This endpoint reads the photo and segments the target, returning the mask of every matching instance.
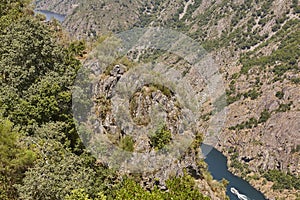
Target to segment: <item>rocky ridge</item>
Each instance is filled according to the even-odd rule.
[[[185,170],[194,176],[202,193],[209,196],[213,199],[226,199],[224,187],[221,183],[213,180],[207,171],[207,167],[203,160],[199,147],[203,136],[199,135],[196,138],[189,141],[188,146],[183,145],[178,125],[181,124],[181,109],[176,99],[172,94],[163,90],[159,90],[156,85],[145,85],[140,89],[134,92],[129,103],[131,117],[136,125],[140,127],[146,127],[150,122],[154,120],[150,114],[153,110],[153,108],[158,106],[165,114],[165,125],[167,129],[171,134],[171,141],[176,143],[179,137],[179,146],[170,146],[166,151],[171,153],[167,154],[152,146],[151,135],[143,134],[139,132],[131,132],[129,126],[123,125],[119,126],[112,107],[112,99],[115,95],[114,92],[120,80],[128,71],[128,67],[121,63],[108,68],[109,69],[99,71],[98,60],[89,60],[85,65],[97,70],[98,78],[93,87],[93,99],[94,99],[92,111],[96,116],[86,122],[93,130],[101,135],[101,141],[109,139],[108,152],[117,151],[113,146],[119,146],[124,138],[133,138],[133,153],[120,151],[118,155],[108,153],[107,157],[103,154],[98,154],[99,158],[99,162],[113,166],[118,165],[120,174],[131,174],[134,176],[139,176],[140,182],[145,188],[151,189],[155,185],[165,190],[165,181],[171,176],[179,176],[184,174]],[[87,143],[97,144],[99,138],[92,137]],[[195,132],[190,137],[195,137]],[[188,137],[185,134],[184,138]]]
[[[197,41],[202,43],[205,48],[210,51],[215,61],[219,64],[227,89],[227,100],[228,106],[227,121],[220,136],[218,149],[228,156],[231,170],[249,180],[254,186],[262,191],[271,199],[275,196],[296,200],[298,191],[291,189],[281,191],[270,188],[273,183],[267,182],[263,176],[264,172],[274,169],[281,171],[290,172],[295,176],[299,176],[299,156],[298,146],[299,128],[298,124],[299,118],[299,47],[299,7],[299,2],[290,0],[286,1],[203,1],[193,0],[185,10],[186,1],[180,1],[157,1],[155,6],[141,6],[138,12],[134,4],[129,4],[134,11],[131,23],[123,23],[124,18],[118,18],[121,28],[108,23],[114,16],[108,16],[105,26],[98,28],[93,25],[88,25],[86,17],[79,26],[77,20],[70,20],[74,15],[70,15],[67,27],[77,26],[81,30],[68,29],[84,36],[91,35],[86,33],[82,35],[81,31],[97,31],[94,35],[101,34],[103,29],[114,31],[122,30],[124,24],[128,28],[135,26],[143,27],[148,25],[169,27],[187,34]],[[210,103],[206,102],[202,111],[204,120],[201,126],[206,128],[210,118],[211,107],[204,107]],[[78,16],[87,13],[83,10],[77,12]],[[96,24],[96,17],[90,24]],[[85,10],[92,10],[87,5]],[[288,55],[283,54],[288,51]]]

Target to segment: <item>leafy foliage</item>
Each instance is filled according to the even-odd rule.
[[[41,157],[36,161],[34,166],[28,170],[25,174],[22,185],[17,185],[21,200],[22,199],[27,200],[35,200],[44,199],[59,200],[63,199],[73,191],[77,189],[84,189],[88,194],[92,196],[106,189],[109,184],[108,174],[112,174],[108,169],[95,165],[95,160],[89,158],[84,155],[78,156],[64,149],[60,143],[52,140],[41,140],[36,142]]]
[[[71,110],[71,92],[70,88],[73,84],[77,71],[81,65],[79,61],[75,59],[76,55],[81,52],[83,43],[78,43],[80,47],[78,51],[75,44],[66,48],[59,44],[53,37],[53,32],[46,26],[30,16],[26,16],[7,27],[7,29],[1,32],[0,57],[0,106],[3,111],[3,115],[9,119],[23,130],[29,134],[34,134],[35,128],[49,122],[65,122],[65,127],[64,131],[70,141],[70,147],[82,152],[74,126]]]
[[[161,124],[155,132],[155,133],[150,136],[150,141],[152,146],[157,149],[163,149],[166,145],[170,143],[172,138],[172,135],[170,131],[165,124]]]
[[[85,189],[75,189],[77,190],[73,190],[71,194],[66,196],[65,199],[66,200],[105,200],[107,199],[105,195],[104,194],[100,192],[97,196],[96,198],[91,199],[88,194],[83,190]]]
[[[17,20],[23,16],[26,10],[26,8],[30,2],[30,0],[21,0],[23,1],[17,0],[11,0],[9,1],[5,0],[1,0],[0,3],[0,32],[16,20]]]
[[[133,152],[134,150],[134,141],[132,137],[130,136],[126,136],[122,138],[121,139],[121,140],[119,144],[120,148],[121,148],[126,151]]]
[[[167,181],[166,183],[169,190],[168,195],[166,199],[179,199],[177,200],[184,199],[198,199],[209,200],[210,198],[203,196],[196,187],[194,179],[190,176],[189,175],[185,175],[182,177],[175,177],[168,180]]]
[[[282,40],[277,50],[273,51],[271,55],[251,58],[247,55],[241,59],[243,66],[241,70],[242,73],[247,74],[249,70],[254,66],[259,66],[274,65],[277,63],[282,63],[274,67],[273,72],[278,76],[282,76],[286,71],[298,69],[296,65],[300,55],[300,51],[297,45],[298,43],[299,45],[300,31],[296,28],[292,30],[297,30],[291,33],[288,32],[291,27],[294,26],[298,27],[300,25],[295,22],[291,20],[283,27],[283,30],[275,35],[273,40],[277,40],[275,36],[282,39]],[[283,34],[289,34],[285,37]]]
[[[255,118],[253,118],[253,117],[246,121],[231,127],[228,128],[231,130],[240,130],[245,128],[249,129],[250,128],[257,127],[258,124],[264,123],[271,117],[271,113],[267,110],[266,109],[262,111],[258,120]]]
[[[13,129],[13,125],[10,121],[6,120],[0,119],[0,199],[6,200],[7,199],[12,199],[16,198],[16,191],[13,185],[22,182],[23,174],[27,168],[31,166],[36,157],[36,155],[32,150],[28,149],[22,141],[22,136],[20,133]]]
[[[264,174],[264,177],[269,181],[275,182],[274,183],[272,187],[274,189],[293,189],[300,190],[300,178],[293,175],[289,173],[282,172],[277,170],[270,170]]]
[[[118,200],[125,199],[138,200],[142,199],[147,200],[158,200],[171,199],[178,200],[185,199],[190,200],[194,199],[205,200],[211,199],[200,193],[197,187],[193,178],[189,175],[185,175],[179,178],[174,177],[167,180],[166,183],[168,190],[163,192],[156,187],[150,191],[144,189],[138,184],[134,181],[128,178],[124,180],[119,185],[120,189],[116,190],[114,198]]]
[[[261,114],[258,122],[261,123],[263,123],[267,121],[271,116],[270,112],[269,111],[265,109]]]
[[[40,124],[46,120],[50,121],[64,120],[70,106],[71,96],[70,92],[68,88],[73,82],[79,63],[72,65],[68,65],[69,61],[65,57],[63,48],[55,44],[48,29],[33,19],[28,18],[20,21],[9,28],[5,33],[0,36],[1,40],[0,49],[1,56],[0,69],[1,78],[2,94],[8,90],[14,96],[2,95],[2,97],[6,97],[2,101],[6,108],[4,114],[9,117],[15,122],[23,126],[35,123]],[[11,102],[12,97],[15,102]],[[30,116],[31,120],[27,120]]]

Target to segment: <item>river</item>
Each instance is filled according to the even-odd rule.
[[[246,181],[234,175],[230,172],[228,170],[227,163],[227,159],[222,153],[208,145],[202,144],[201,147],[202,150],[206,156],[205,160],[205,161],[208,165],[208,171],[212,174],[213,178],[219,181],[223,179],[223,178],[229,181],[227,188],[226,194],[230,197],[230,200],[241,200],[229,190],[233,187],[238,190],[239,193],[244,195],[247,196],[247,200],[266,200],[266,199],[262,193],[258,191],[254,188]],[[207,152],[210,151],[207,156],[205,152]]]
[[[63,22],[66,16],[61,14],[55,13],[50,11],[44,10],[34,10],[35,13],[42,14],[46,16],[46,21],[50,21],[53,18],[57,19],[58,21]]]

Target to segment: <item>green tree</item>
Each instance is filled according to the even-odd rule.
[[[75,189],[77,190],[73,190],[69,196],[68,194],[65,198],[65,200],[105,200],[107,199],[105,195],[102,192],[98,193],[97,197],[93,199],[89,198],[89,195],[83,190],[85,189]]]
[[[202,194],[197,187],[195,183],[195,180],[189,175],[185,174],[184,176],[180,177],[174,177],[166,181],[167,189],[168,187],[169,191],[166,199],[170,199],[179,200],[183,199],[190,200],[198,199],[201,200],[207,200],[211,199],[207,197]]]
[[[157,188],[156,186],[150,191],[144,189],[137,183],[133,179],[126,178],[117,186],[117,190],[115,192],[115,196],[113,196],[114,199],[121,200],[129,199],[132,200],[141,200],[139,199],[148,200],[162,200],[166,199],[181,200],[183,199],[188,200],[207,200],[211,199],[202,194],[197,187],[193,178],[189,175],[185,174],[184,176],[178,177],[172,177],[166,181],[166,185],[168,189],[167,191],[163,191]]]
[[[77,190],[73,190],[69,196],[68,194],[65,198],[65,200],[92,200],[88,197],[90,196],[86,193],[85,193],[84,189],[75,189]]]
[[[61,46],[54,38],[54,33],[47,26],[30,16],[25,16],[9,26],[0,35],[0,106],[3,110],[3,115],[8,118],[15,124],[21,126],[22,130],[32,135],[35,129],[45,123],[63,121],[66,125],[64,131],[70,142],[70,146],[79,153],[82,152],[82,145],[76,132],[71,110],[72,102],[71,90],[77,71],[81,65],[79,61],[74,57],[83,50],[84,43],[74,44],[69,48]]]
[[[274,183],[272,186],[272,188],[276,190],[281,189],[294,189],[299,190],[300,188],[300,178],[290,173],[286,173],[278,170],[268,170],[264,175],[265,178],[269,181],[275,182]]]
[[[108,169],[101,167],[95,165],[95,160],[90,158],[90,156],[85,157],[84,155],[78,156],[64,149],[60,143],[50,139],[46,140],[37,140],[35,143],[37,146],[40,157],[35,163],[35,165],[26,172],[24,177],[22,183],[17,186],[20,198],[26,200],[59,200],[63,199],[68,195],[72,195],[72,191],[79,189],[83,189],[88,195],[92,197],[96,196],[99,192],[104,191],[109,187],[110,183],[108,179],[112,174]]]
[[[0,0],[0,32],[4,30],[8,26],[23,16],[24,16],[26,10],[27,11],[28,11],[27,8],[31,0],[8,0],[10,1],[4,0]]]
[[[6,120],[0,119],[0,199],[16,199],[16,190],[14,184],[20,183],[27,168],[31,166],[36,157],[35,153],[32,150],[28,149],[22,141],[22,136],[20,133],[13,129],[13,125],[10,121]]]

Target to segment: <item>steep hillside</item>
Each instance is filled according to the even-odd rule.
[[[83,1],[77,0],[67,0],[69,1],[56,0],[50,1],[52,0],[37,0],[36,2],[35,0],[36,8],[36,9],[43,10],[50,10],[50,11],[66,15],[68,15],[72,13],[77,6],[78,8],[79,4]]]
[[[189,168],[179,167],[178,174],[170,174],[171,169],[163,170],[158,170],[163,176],[164,185],[150,174],[147,180],[138,173],[130,174],[120,170],[118,171],[101,160],[96,160],[92,153],[93,149],[87,149],[77,133],[85,129],[75,129],[79,122],[74,119],[72,110],[72,98],[75,87],[74,83],[77,75],[82,68],[82,63],[85,59],[87,50],[85,41],[71,41],[65,36],[61,26],[56,20],[47,22],[39,15],[34,15],[30,1],[13,0],[9,1],[3,0],[0,5],[0,113],[0,200],[7,200],[63,200],[83,199],[87,200],[126,199],[135,200],[146,199],[150,200],[165,199],[184,199],[191,200],[226,199],[225,190],[226,180],[221,183],[214,181],[207,171],[207,166],[199,156],[189,156],[194,154],[199,155],[198,148],[203,136],[198,134],[188,151],[187,155],[180,160],[180,166],[192,166]],[[116,145],[130,153],[135,146],[133,139],[128,136],[116,137],[119,132],[108,129],[115,127],[110,124],[109,104],[105,107],[101,105],[110,102],[103,96],[96,96],[95,102],[98,106],[97,114],[108,116],[107,127],[107,135],[114,136],[111,140],[118,143]],[[163,148],[170,139],[170,131],[166,125],[154,127],[158,129],[149,137],[153,154],[161,149],[162,157],[169,149]],[[112,66],[103,75],[101,81],[93,86],[99,86],[98,92],[105,92],[109,95],[112,91],[106,86],[110,86],[119,78],[122,71],[120,67]],[[172,92],[164,87],[157,85],[149,85],[149,89],[156,92],[156,100],[161,101],[170,113],[172,108],[179,108],[175,101],[166,104],[166,98],[171,98]],[[132,62],[123,57],[118,61],[121,65],[132,66]],[[124,157],[114,154],[115,161],[122,161]],[[132,102],[137,100],[145,93],[141,90]],[[89,105],[89,101],[78,100],[85,105]],[[193,166],[198,165],[197,171],[193,174]],[[93,59],[98,57],[91,54],[89,58]],[[177,126],[171,118],[170,124]],[[103,56],[104,61],[110,58]],[[80,109],[85,107],[78,107],[73,110]],[[113,45],[107,45],[108,49]],[[91,122],[96,121],[89,118]],[[162,141],[160,135],[164,136]],[[193,176],[198,177],[196,181]],[[83,84],[87,85],[84,79]]]
[[[181,31],[200,43],[209,53],[219,66],[225,82],[228,108],[227,119],[221,133],[217,148],[229,157],[229,165],[232,171],[248,180],[270,198],[276,197],[286,199],[294,199],[299,198],[300,185],[299,181],[300,169],[300,129],[299,125],[300,113],[300,85],[300,52],[299,43],[300,33],[299,20],[300,6],[298,0],[276,1],[266,0],[206,0],[179,0],[175,1],[167,0],[141,2],[129,1],[109,1],[102,3],[91,1],[80,3],[76,9],[68,11],[69,15],[64,25],[73,36],[89,38],[109,32],[117,32],[134,27],[161,26]],[[205,127],[210,122],[211,109],[204,106],[202,126]],[[59,12],[66,8],[61,4],[44,1],[52,10]],[[170,65],[180,66],[182,62],[172,64],[172,59],[166,61]],[[40,1],[37,5],[43,5]]]
[[[97,35],[106,34],[110,32],[115,32],[119,30],[125,30],[131,27],[137,21],[139,16],[138,11],[141,6],[143,1],[103,1],[101,2],[94,0],[93,1],[83,2],[75,9],[70,17],[68,17],[64,23],[64,25],[68,31],[76,36],[83,37],[94,37]]]
[[[299,96],[300,92],[299,85],[300,69],[299,57],[300,53],[299,44],[299,1],[220,1],[216,2],[202,1],[195,1],[194,4],[190,4],[186,10],[182,7],[178,9],[176,14],[168,16],[162,10],[153,25],[157,26],[162,25],[186,32],[190,36],[204,45],[205,49],[209,50],[219,65],[227,85],[227,100],[228,106],[227,121],[221,134],[218,148],[230,156],[229,165],[234,172],[248,179],[270,198],[275,196],[293,199],[291,193],[297,194],[299,190],[299,154],[299,137],[300,133],[299,122]],[[292,173],[289,175],[279,174],[280,171]],[[275,182],[271,189],[268,181]],[[269,174],[273,172],[268,170],[273,170],[277,172],[270,177]],[[286,189],[281,192],[277,189]]]
[[[227,122],[221,134],[219,149],[230,155],[229,165],[233,171],[249,180],[269,197],[293,198],[291,193],[297,194],[299,190],[299,156],[299,137],[300,133],[299,122],[299,96],[300,92],[299,85],[299,57],[300,53],[299,44],[299,5],[297,1],[260,1],[235,2],[221,1],[216,4],[208,5],[204,2],[190,14],[190,18],[187,13],[181,20],[175,20],[170,27],[181,27],[190,33],[191,37],[203,42],[204,47],[212,52],[219,64],[228,85],[227,96],[228,109]],[[271,184],[263,180],[265,178],[276,183],[270,189]],[[279,171],[290,172],[294,177],[287,175],[280,174]],[[271,177],[269,170],[278,170]],[[278,189],[286,189],[279,192]]]
[[[36,8],[39,9],[52,10],[50,11],[66,14],[68,14],[68,16],[64,23],[64,27],[74,36],[81,38],[94,37],[97,35],[106,34],[110,32],[114,32],[131,28],[135,23],[139,21],[140,14],[140,10],[149,9],[148,13],[156,6],[149,2],[151,1],[133,1],[129,0],[113,1],[108,0],[98,1],[95,0],[89,1],[71,0],[73,1],[54,1],[42,0],[36,2]]]

